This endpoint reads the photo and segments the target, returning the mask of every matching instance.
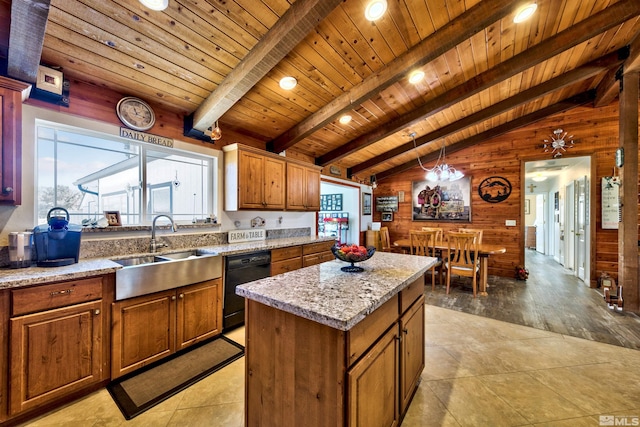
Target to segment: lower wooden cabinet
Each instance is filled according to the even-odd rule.
[[[98,384],[108,378],[108,359],[105,339],[108,335],[109,318],[104,309],[103,285],[113,279],[112,275],[11,290],[12,309],[9,321],[9,396],[8,413],[10,417],[41,406],[45,404]]]
[[[331,250],[331,248],[335,243],[335,241],[324,241],[322,242],[312,243],[303,245],[303,267],[319,264],[324,262],[336,259]]]
[[[420,380],[420,376],[425,366],[425,318],[424,295],[419,300],[414,303],[405,314],[401,317],[399,325],[400,329],[400,382],[400,412],[405,413],[407,409]]]
[[[279,248],[271,250],[271,270],[270,275],[273,276],[302,268],[302,246],[291,246],[289,247]]]
[[[222,287],[221,278],[171,290],[115,302],[112,308],[113,325],[112,332],[111,378],[114,379],[168,356],[180,350],[196,343],[220,334],[222,329]]]

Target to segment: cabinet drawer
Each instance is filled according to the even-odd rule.
[[[302,257],[296,257],[298,258],[289,259],[281,261],[273,262],[271,264],[271,276],[273,276],[302,268]]]
[[[348,365],[350,366],[364,354],[368,348],[372,346],[385,331],[396,322],[399,316],[398,307],[398,297],[394,296],[391,300],[388,301],[347,332]]]
[[[325,241],[327,242],[322,242],[307,244],[303,245],[303,255],[313,254],[327,251],[331,251],[331,248],[335,242],[333,241]]]
[[[289,247],[274,249],[271,252],[271,261],[274,262],[296,257],[300,257],[302,254],[302,246],[292,246]]]
[[[400,294],[400,312],[403,313],[421,296],[424,294],[425,282],[424,275],[421,275],[418,279],[402,290]]]
[[[12,316],[22,315],[28,313],[47,310],[84,302],[101,299],[102,297],[102,277],[92,278],[63,282],[20,289],[12,290]]]
[[[335,257],[332,252],[323,252],[306,255],[303,256],[303,267],[311,266],[335,259]]]

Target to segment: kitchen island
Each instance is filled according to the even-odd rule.
[[[390,426],[399,424],[417,387],[424,365],[424,273],[436,262],[435,258],[389,253],[376,253],[372,258],[359,264],[365,270],[357,274],[340,270],[346,263],[336,260],[242,285],[237,288],[237,293],[246,298],[246,377],[245,422],[247,426],[274,426],[291,425],[320,426]]]

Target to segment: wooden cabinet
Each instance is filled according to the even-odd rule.
[[[271,250],[271,276],[273,276],[302,268],[302,246],[298,245],[283,248],[279,248]]]
[[[235,211],[241,209],[279,210],[285,210],[285,187],[286,161],[278,156],[271,156],[260,150],[242,146],[238,144],[223,147],[225,154],[225,211]]]
[[[394,426],[400,423],[414,394],[424,366],[424,276],[422,276],[347,331],[342,331],[248,299],[246,336],[247,342],[245,419],[247,425],[364,426]],[[285,330],[293,333],[280,333]]]
[[[535,226],[526,226],[525,229],[525,247],[527,248],[536,249],[537,245],[536,240],[536,233],[537,227]]]
[[[302,250],[302,266],[305,267],[318,264],[335,259],[335,257],[330,249],[335,243],[335,241],[325,241],[323,242],[312,243],[303,245]]]
[[[115,302],[112,308],[113,325],[112,332],[112,364],[111,375],[114,379],[161,359],[191,345],[220,334],[222,329],[222,289],[221,278],[175,289]]]
[[[105,290],[109,280],[113,280],[112,275],[11,290],[12,309],[9,324],[10,336],[9,400],[8,410],[10,417],[97,384],[108,379],[108,347],[104,344],[109,341],[108,316],[104,308],[109,305],[103,299],[103,294],[111,295],[110,291]]]
[[[290,162],[287,162],[286,193],[286,210],[312,211],[319,211],[320,207],[320,172],[319,168]]]
[[[0,76],[0,153],[1,157],[0,168],[0,204],[21,205],[21,175],[22,171],[21,158],[22,136],[22,103],[28,96],[30,85],[26,83]]]

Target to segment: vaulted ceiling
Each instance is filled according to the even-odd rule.
[[[124,95],[134,95],[191,118],[194,130],[204,132],[218,119],[221,129],[231,129],[265,142],[272,152],[292,149],[314,158],[319,165],[338,164],[355,176],[383,178],[416,166],[418,154],[424,162],[433,161],[445,144],[448,153],[578,105],[605,105],[616,100],[618,92],[617,74],[639,70],[640,0],[536,0],[537,10],[530,20],[517,24],[512,21],[518,7],[527,2],[504,0],[389,0],[386,14],[374,23],[364,19],[365,0],[169,0],[169,7],[161,12],[150,11],[135,0],[12,0],[9,74],[32,73],[37,62],[62,67],[66,76],[114,89]],[[284,76],[294,76],[299,84],[291,91],[280,89],[278,82]],[[422,82],[410,84],[407,76],[417,68],[426,74]],[[337,120],[346,113],[353,118],[345,125]]]

